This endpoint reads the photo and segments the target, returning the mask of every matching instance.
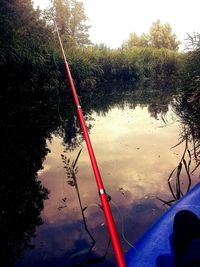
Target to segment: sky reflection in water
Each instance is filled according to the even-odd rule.
[[[92,113],[93,120],[90,135],[91,139],[107,193],[111,196],[114,203],[111,205],[124,251],[129,248],[122,236],[124,226],[124,234],[131,244],[144,232],[146,228],[160,216],[165,209],[156,197],[169,198],[167,182],[170,173],[178,164],[183,152],[183,146],[181,145],[173,149],[170,148],[177,144],[180,132],[180,125],[171,108],[165,117],[166,125],[161,117],[155,118],[150,116],[147,107],[137,106],[134,110],[127,104],[124,108],[114,107],[106,114]],[[24,261],[20,261],[18,266],[37,266],[72,266],[72,262],[78,262],[85,254],[90,245],[90,239],[84,228],[75,188],[68,185],[63,163],[61,159],[64,149],[61,137],[54,136],[49,146],[50,151],[44,163],[44,169],[40,171],[39,177],[43,185],[50,190],[49,200],[46,200],[42,216],[45,224],[38,228],[37,236],[34,241],[36,246],[34,250],[27,252]],[[102,210],[97,206],[99,199],[85,144],[82,143],[83,150],[78,161],[78,173],[77,178],[83,206],[88,208],[85,212],[89,229],[97,242],[93,250],[92,257],[103,255],[109,239]],[[114,261],[111,247],[108,258],[95,266],[112,266]],[[71,160],[75,159],[80,147],[74,151],[65,153]],[[94,266],[88,262],[84,266]]]

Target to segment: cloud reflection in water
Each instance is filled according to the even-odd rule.
[[[121,234],[121,229],[124,225],[126,238],[132,243],[139,237],[150,224],[156,220],[164,210],[161,203],[156,199],[157,194],[165,195],[167,191],[167,179],[170,172],[176,165],[182,152],[181,145],[173,150],[169,149],[177,143],[179,131],[179,123],[175,120],[168,125],[164,125],[163,119],[150,117],[147,108],[138,106],[132,110],[128,105],[121,109],[115,106],[105,115],[98,115],[94,112],[92,116],[94,120],[90,134],[96,156],[105,186],[109,195],[120,210],[120,215],[116,208],[112,206],[113,212],[124,250],[129,249]],[[31,266],[70,266],[70,262],[76,261],[79,257],[72,258],[74,254],[90,246],[90,241],[84,228],[75,189],[67,184],[67,179],[61,157],[64,149],[61,138],[55,136],[49,145],[51,152],[46,159],[43,170],[40,174],[41,182],[51,191],[42,215],[45,224],[39,228],[35,241],[36,249],[28,253],[20,266],[26,266],[27,261],[33,261]],[[77,178],[83,205],[88,207],[85,213],[89,229],[97,242],[92,255],[103,255],[108,240],[108,236],[102,211],[95,204],[100,203],[95,182],[86,149],[85,144],[82,144],[83,150],[78,162],[79,170]],[[112,266],[113,257],[111,248],[109,254],[109,261],[96,266]],[[75,159],[79,149],[65,154],[71,159]],[[172,122],[172,112],[170,109],[165,117]],[[58,209],[66,197],[66,208]],[[92,266],[88,262],[86,266]]]

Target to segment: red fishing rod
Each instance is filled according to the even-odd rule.
[[[56,30],[62,54],[64,61],[67,74],[70,84],[74,99],[75,104],[77,108],[77,111],[79,120],[82,130],[87,147],[91,162],[98,189],[104,213],[111,239],[116,258],[119,267],[126,267],[126,265],[123,254],[118,235],[114,221],[109,204],[104,186],[101,177],[95,156],[90,139],[86,125],[84,119],[82,111],[76,91],[71,74],[62,43],[56,22],[55,24]]]

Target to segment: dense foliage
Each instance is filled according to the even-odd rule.
[[[182,78],[181,78],[183,85],[182,90],[180,90],[190,98],[190,102],[194,102],[197,103],[198,101],[200,106],[199,98],[200,100],[200,37],[198,33],[194,33],[193,35],[188,35],[187,44],[186,49],[187,47],[187,52],[181,55],[181,63],[182,63],[179,70]]]
[[[13,87],[17,91],[21,89],[32,91],[39,90],[48,82],[50,70],[53,68],[52,51],[51,45],[52,33],[49,27],[47,27],[45,21],[40,19],[40,10],[33,10],[32,1],[30,0],[24,0],[8,1],[2,0],[0,6],[0,65],[1,77],[0,75],[1,89],[2,93],[10,91]]]
[[[78,49],[75,53],[70,55],[71,60],[72,64],[72,70],[76,78],[80,83],[95,84],[96,82],[107,81],[134,81],[146,79],[157,78],[163,78],[171,76],[176,75],[177,70],[178,66],[178,57],[176,52],[166,49],[142,48],[126,49],[114,50],[106,48],[101,48],[92,47],[85,49]]]

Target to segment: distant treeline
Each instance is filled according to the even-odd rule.
[[[0,64],[2,91],[8,92],[12,89],[33,92],[51,91],[56,89],[62,90],[65,86],[63,78],[65,74],[64,69],[63,60],[61,56],[52,21],[57,20],[61,35],[66,51],[73,77],[77,85],[81,87],[86,87],[92,90],[98,83],[108,81],[133,81],[149,79],[156,79],[173,77],[192,80],[197,79],[200,71],[199,48],[198,40],[192,51],[185,53],[180,53],[177,51],[178,41],[173,33],[169,24],[161,25],[160,21],[155,22],[150,29],[150,34],[139,37],[133,34],[130,36],[130,40],[123,44],[120,49],[111,49],[103,45],[92,45],[89,39],[88,31],[89,27],[86,23],[87,18],[84,12],[84,8],[82,3],[75,0],[66,2],[62,0],[54,0],[51,7],[42,13],[39,9],[35,10],[32,5],[32,0],[22,0],[10,1],[2,0],[0,6]],[[144,38],[148,44],[144,46]],[[189,40],[194,43],[194,38]]]

